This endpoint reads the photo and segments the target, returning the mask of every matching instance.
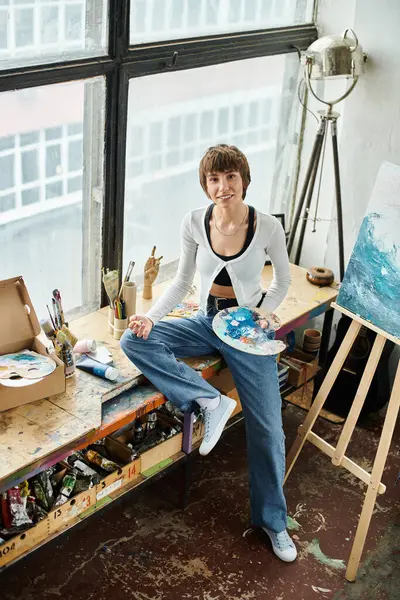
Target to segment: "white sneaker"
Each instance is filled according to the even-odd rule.
[[[204,456],[208,454],[214,447],[218,441],[221,435],[226,423],[234,410],[236,406],[236,401],[226,396],[222,395],[218,407],[213,410],[204,409],[204,419],[205,431],[203,440],[199,449],[199,453]]]
[[[274,553],[279,558],[283,561],[288,562],[292,562],[296,559],[297,555],[297,549],[289,535],[286,529],[278,533],[263,527],[263,529],[268,535],[271,541]]]

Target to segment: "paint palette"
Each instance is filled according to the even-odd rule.
[[[194,301],[183,301],[174,308],[168,315],[169,316],[180,317],[184,317],[189,318],[194,316],[198,312],[199,308],[199,304]]]
[[[6,385],[11,381],[15,382],[22,379],[27,380],[36,380],[48,375],[54,371],[56,367],[55,361],[50,358],[30,350],[23,350],[20,352],[0,356],[0,379],[2,383]]]
[[[216,335],[227,344],[241,351],[258,355],[275,355],[283,351],[287,347],[283,342],[275,339],[275,332],[280,326],[280,321],[278,317],[272,313],[264,314],[256,309],[245,307],[232,307],[223,310],[216,314],[213,320],[212,326]],[[259,323],[260,318],[268,321],[268,327],[264,330]]]

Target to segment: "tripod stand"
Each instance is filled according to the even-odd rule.
[[[321,121],[317,132],[312,151],[299,201],[294,218],[288,242],[288,254],[291,252],[302,212],[304,203],[306,201],[304,213],[302,219],[300,233],[294,261],[294,264],[299,264],[309,212],[322,151],[328,128],[328,123],[330,123],[333,155],[335,186],[339,255],[340,280],[343,280],[345,268],[344,263],[343,223],[339,168],[337,134],[337,120],[340,115],[331,110],[331,105],[328,105],[328,109],[326,113],[319,111]]]

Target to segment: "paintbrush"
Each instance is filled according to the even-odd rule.
[[[118,299],[120,299],[122,294],[124,283],[128,282],[130,278],[132,271],[134,267],[135,263],[134,261],[130,261],[128,267],[127,272],[124,279],[123,279],[120,290],[118,295]]]
[[[48,305],[46,304],[47,309],[49,314],[50,319],[53,326],[53,329],[56,330],[57,328],[55,324],[54,320],[52,316]]]

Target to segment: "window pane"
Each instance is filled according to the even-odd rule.
[[[68,60],[85,58],[107,54],[108,40],[108,0],[22,0],[18,2],[12,2],[7,6],[1,6],[5,3],[0,1],[0,69],[5,69]]]
[[[21,163],[22,179],[22,183],[29,183],[37,180],[39,176],[38,163],[38,150],[33,150],[31,151],[23,152],[21,155]]]
[[[0,7],[0,51],[3,50],[7,49],[8,41],[8,17],[6,9]]]
[[[130,43],[135,44],[223,33],[254,30],[308,23],[312,23],[314,0],[292,0],[288,2],[268,0],[131,0],[130,27]]]
[[[66,7],[65,30],[65,36],[67,40],[80,40],[82,36],[82,32],[84,21],[84,8],[82,4],[74,4]]]
[[[56,175],[60,175],[62,173],[61,158],[61,145],[50,145],[52,146],[47,146],[46,151],[46,177],[51,177]]]
[[[5,190],[8,188],[14,188],[14,154],[9,155],[1,156],[0,154],[0,191]]]
[[[285,213],[289,211],[292,188],[291,174],[297,151],[292,135],[297,128],[298,101],[293,83],[299,76],[299,63],[296,55],[290,54],[226,63],[214,66],[132,79],[129,84],[128,131],[126,162],[124,240],[124,269],[131,259],[143,265],[154,243],[157,247],[157,253],[164,256],[161,269],[165,271],[179,256],[179,232],[181,219],[188,210],[207,205],[209,201],[202,190],[198,180],[198,166],[204,151],[210,146],[218,143],[235,144],[247,155],[250,164],[252,181],[246,198],[251,205],[267,213]]]
[[[23,146],[29,145],[39,141],[39,133],[38,131],[34,131],[32,132],[20,134],[20,145]]]
[[[23,207],[24,206],[39,202],[40,196],[40,190],[37,186],[36,188],[32,188],[22,191],[21,198]]]
[[[15,206],[16,202],[15,194],[8,194],[4,196],[0,195],[0,214],[7,211],[11,210],[16,207]]]
[[[69,143],[68,148],[68,160],[69,172],[81,169],[83,157],[82,140],[74,141]]]
[[[43,44],[56,43],[58,38],[58,18],[59,16],[58,7],[43,7],[41,14],[41,41]]]
[[[15,12],[15,43],[17,47],[29,46],[33,45],[34,10],[32,9],[22,9],[24,10],[17,9]]]
[[[61,290],[66,311],[83,306],[92,310],[98,305],[100,294],[101,240],[101,196],[103,188],[103,174],[105,83],[102,76],[90,80],[32,88],[33,93],[27,97],[25,90],[0,94],[0,114],[7,115],[8,119],[0,119],[0,248],[7,248],[0,262],[0,280],[23,274],[39,319],[46,316],[46,305],[55,286]]]

